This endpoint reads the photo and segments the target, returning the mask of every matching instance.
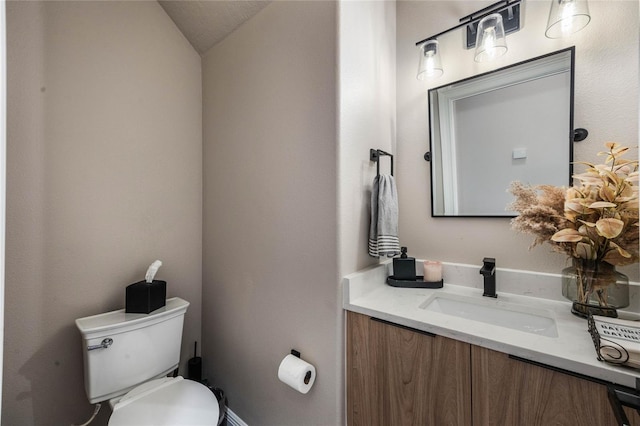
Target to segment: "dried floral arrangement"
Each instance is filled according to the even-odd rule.
[[[577,182],[569,189],[545,185],[529,186],[516,181],[512,183],[510,191],[517,199],[506,208],[520,213],[511,222],[513,230],[535,235],[535,239],[531,247],[547,242],[558,252],[564,253],[575,259],[608,263],[615,266],[627,265],[639,262],[638,175],[638,161],[622,158],[630,149],[615,142],[606,142],[607,151],[599,152],[598,156],[607,156],[604,164],[594,164],[582,162],[587,168],[586,172],[572,176]]]

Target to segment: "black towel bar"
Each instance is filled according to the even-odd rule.
[[[380,162],[379,160],[380,156],[389,156],[390,158],[390,167],[391,175],[392,177],[394,173],[393,170],[393,155],[389,153],[379,149],[370,149],[370,161],[373,161],[377,163],[376,170],[377,170],[377,174],[379,177],[380,173]]]

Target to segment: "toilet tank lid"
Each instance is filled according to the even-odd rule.
[[[166,305],[148,314],[130,313],[125,313],[125,309],[122,309],[92,316],[76,319],[76,325],[84,338],[89,339],[95,334],[99,334],[107,330],[110,332],[116,332],[120,328],[135,328],[149,324],[149,322],[157,322],[164,321],[175,316],[184,314],[190,303],[178,297],[174,297],[166,300]]]

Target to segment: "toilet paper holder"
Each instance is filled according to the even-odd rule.
[[[307,384],[308,384],[311,378],[312,374],[309,370],[305,375],[304,379],[304,383]],[[298,351],[294,349],[291,349],[291,355],[301,359],[301,353]]]

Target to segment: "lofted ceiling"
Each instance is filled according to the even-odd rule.
[[[159,3],[199,54],[203,54],[233,31],[243,23],[268,5],[271,1],[263,0],[158,0]]]

